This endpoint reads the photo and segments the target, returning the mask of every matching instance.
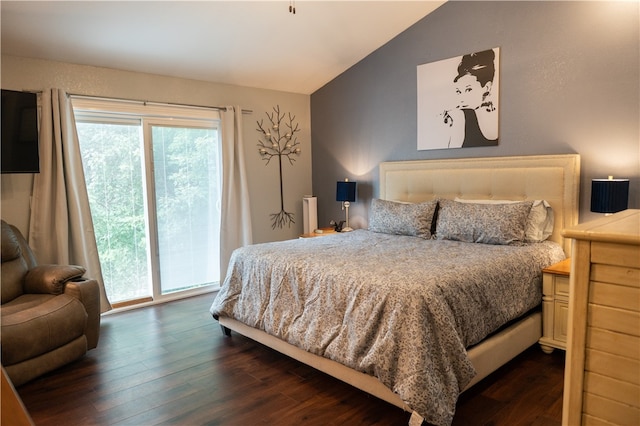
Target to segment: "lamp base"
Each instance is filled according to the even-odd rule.
[[[353,231],[353,228],[349,227],[345,227],[339,232],[349,232]]]

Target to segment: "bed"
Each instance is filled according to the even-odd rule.
[[[570,243],[562,238],[561,230],[578,222],[579,155],[561,155],[388,162],[380,164],[379,198],[372,200],[369,229],[322,237],[254,245],[234,251],[227,277],[210,310],[224,329],[235,331],[415,414],[417,418],[436,424],[451,424],[459,392],[466,390],[541,338],[541,269],[569,255]],[[534,204],[545,213],[552,207],[553,222],[545,221],[546,235],[535,243],[527,243]],[[473,232],[468,243],[469,226]]]

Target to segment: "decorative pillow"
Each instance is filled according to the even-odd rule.
[[[501,245],[524,243],[525,237],[525,227],[533,202],[529,201],[506,204],[497,204],[463,203],[451,200],[441,200],[437,222],[436,235],[438,239]]]
[[[544,241],[553,233],[554,221],[554,217],[553,210],[550,205],[546,200],[534,200],[529,214],[525,231],[525,242],[539,242]],[[511,200],[465,200],[456,197],[455,201],[466,203],[493,204],[506,204],[520,202]]]
[[[398,235],[403,235],[416,236],[427,239],[431,238],[431,225],[437,204],[436,200],[413,204],[407,203],[377,199],[373,199],[371,205],[369,216],[369,231]]]

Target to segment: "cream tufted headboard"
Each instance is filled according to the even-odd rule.
[[[550,203],[554,212],[554,231],[550,239],[563,245],[566,255],[570,256],[570,242],[561,236],[562,229],[578,224],[580,165],[580,156],[576,154],[558,155],[473,158],[457,159],[384,162],[380,164],[380,198],[390,200],[417,202],[438,198],[493,199],[526,200],[544,199]]]

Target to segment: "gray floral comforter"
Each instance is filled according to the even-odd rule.
[[[296,346],[376,377],[430,423],[443,426],[452,422],[458,395],[475,374],[466,350],[506,323],[541,304],[541,269],[563,259],[564,253],[559,245],[549,242],[519,246],[506,246],[423,239],[358,230],[349,233],[247,246],[233,252],[227,277],[210,309],[214,317],[227,316],[264,331]]]

